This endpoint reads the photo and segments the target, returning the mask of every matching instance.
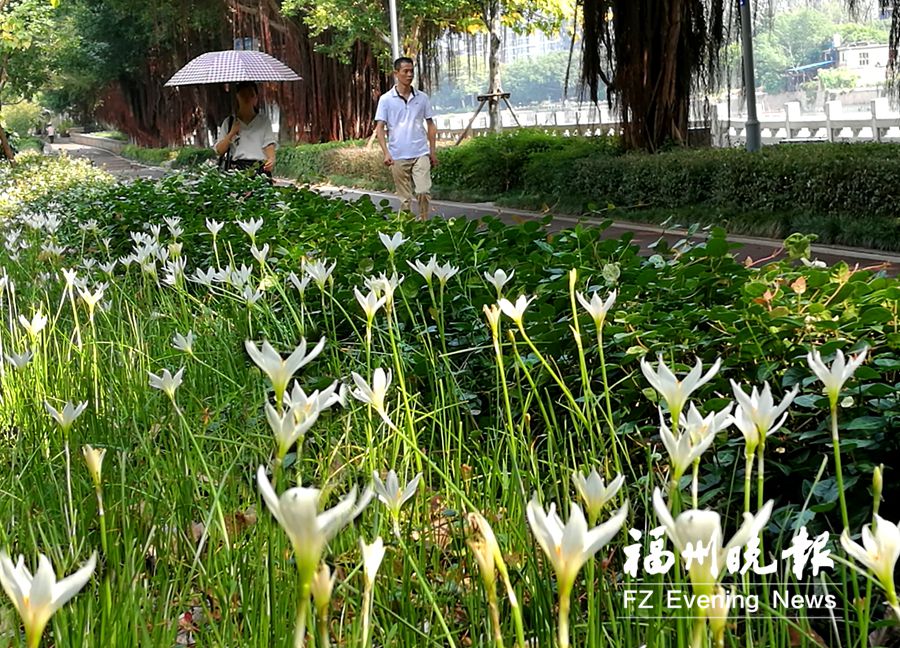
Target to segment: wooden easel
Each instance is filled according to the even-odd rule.
[[[502,99],[512,116],[517,126],[522,127],[511,105],[508,100],[510,96],[510,92],[499,92],[497,93],[478,95],[479,105],[466,127],[455,143],[455,145],[459,145],[468,134],[476,118],[487,102],[493,100]]]

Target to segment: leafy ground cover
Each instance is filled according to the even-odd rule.
[[[46,642],[66,646],[289,645],[302,626],[310,643],[391,646],[516,644],[614,646],[817,645],[820,637],[847,646],[874,645],[891,628],[892,566],[875,582],[862,578],[837,538],[845,527],[855,538],[884,493],[880,538],[900,516],[890,464],[871,494],[873,468],[898,452],[898,280],[865,272],[784,263],[751,270],[733,262],[724,232],[713,229],[705,243],[640,258],[627,238],[603,241],[595,228],[548,234],[537,222],[509,228],[494,220],[414,222],[366,201],[350,205],[304,191],[214,173],[117,184],[84,164],[38,158],[0,172],[4,203],[2,386],[2,469],[11,476],[0,494],[0,546],[35,567],[37,552],[47,553],[59,575],[72,573],[96,551],[99,559],[83,593],[52,618]],[[763,578],[675,568],[655,577],[629,568],[634,551],[651,552],[650,530],[684,511],[664,534],[685,554],[685,538],[725,544],[706,514],[691,508],[715,510],[726,531],[746,541],[762,530],[762,563],[771,564],[803,524],[814,536],[824,533],[836,565],[815,578],[795,576],[787,560]],[[727,624],[718,610],[667,607],[666,590],[716,594],[720,585],[763,600],[755,614],[736,605]],[[806,357],[811,350],[831,358],[866,350],[854,372],[827,396]],[[744,393],[768,381],[776,405],[786,398],[786,419],[749,424],[744,418],[767,412],[765,391],[736,412],[734,381]],[[834,609],[779,608],[767,593],[787,581],[793,593],[834,596]],[[666,383],[656,355],[676,372],[702,415],[731,412],[742,430],[721,415],[701,421]],[[622,487],[606,496],[591,482],[579,497],[572,475],[591,472]],[[80,460],[84,444],[106,450],[101,474],[93,478]],[[14,644],[22,627],[5,604],[0,631]],[[315,573],[322,561],[336,576],[329,602]],[[647,610],[626,597],[652,581]],[[363,493],[375,473],[385,482],[368,506]],[[586,537],[582,512],[601,529]],[[697,361],[706,380],[684,378]],[[548,503],[569,523],[564,536]],[[756,523],[736,532],[746,510]]]
[[[796,231],[816,235],[821,243],[900,251],[900,230],[896,218],[900,195],[893,179],[900,164],[900,149],[891,144],[816,144],[766,147],[758,156],[736,149],[673,150],[659,154],[622,154],[615,139],[553,136],[524,128],[508,134],[478,138],[438,149],[440,164],[433,174],[437,197],[467,201],[494,201],[509,206],[576,213],[595,212],[612,218],[649,223],[674,222],[724,227],[731,232],[783,239]],[[344,146],[308,145],[280,149],[277,173],[304,182],[329,181],[388,191],[393,186],[376,146],[367,151],[358,142]]]

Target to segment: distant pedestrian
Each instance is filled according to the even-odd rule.
[[[397,194],[401,197],[401,211],[411,211],[411,198],[415,192],[418,205],[418,217],[423,220],[427,219],[430,211],[431,169],[438,164],[435,154],[437,129],[433,119],[433,112],[429,97],[423,92],[413,89],[414,64],[411,58],[401,56],[394,63],[395,86],[379,98],[375,116],[377,137],[384,156],[384,165],[391,167]],[[388,131],[387,142],[385,136],[385,126]]]
[[[49,141],[52,145],[54,143],[55,135],[55,128],[52,123],[48,124],[46,131]]]

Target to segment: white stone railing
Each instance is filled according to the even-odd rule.
[[[788,102],[780,115],[765,115],[759,118],[762,142],[767,144],[802,141],[900,141],[900,113],[891,111],[887,97],[871,100],[869,111],[857,112],[845,112],[840,101],[828,101],[825,105],[825,113],[802,115],[799,102]],[[715,106],[715,114],[711,124],[714,145],[742,144],[745,140],[746,116],[728,115],[726,103]]]
[[[900,113],[890,110],[888,98],[871,100],[869,112],[845,112],[840,101],[828,101],[822,114],[801,114],[800,102],[788,102],[781,114],[769,114],[759,117],[762,144],[810,141],[873,141],[900,142]],[[595,136],[621,133],[621,123],[612,117],[604,105],[599,111],[595,106],[588,109],[547,111],[517,111],[518,125],[561,136]],[[745,115],[728,114],[727,104],[714,105],[709,123],[712,145],[721,147],[742,145],[745,140]],[[438,137],[443,140],[457,140],[470,120],[469,114],[437,117]],[[488,116],[483,113],[478,115],[468,136],[476,137],[489,133]],[[501,119],[504,129],[515,128],[517,124],[508,111],[501,111]],[[691,128],[702,128],[705,124],[700,120],[691,123]]]

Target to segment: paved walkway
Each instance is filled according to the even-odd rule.
[[[72,157],[85,157],[120,178],[161,178],[168,172],[165,168],[145,166],[104,150],[71,143],[64,139],[48,147],[48,153],[64,152]],[[820,245],[813,245],[811,250],[814,257],[831,265],[843,260],[852,268],[885,269],[891,275],[900,275],[900,254],[865,249]],[[435,200],[431,203],[437,217],[463,217],[475,219],[490,215],[510,224],[531,220],[543,219],[546,215],[537,212],[500,207],[491,203],[463,203]],[[662,228],[634,223],[617,221],[604,231],[603,238],[617,238],[630,231],[633,235],[633,242],[641,246],[641,254],[653,254],[652,244],[663,237],[671,245],[688,237],[686,231]],[[739,245],[735,250],[735,256],[739,261],[756,264],[785,256],[782,243],[777,240],[729,234],[728,240]],[[395,209],[400,203],[393,194],[322,185],[313,188],[321,193],[351,201],[370,195],[375,201],[388,200]],[[554,215],[548,230],[557,231],[582,223],[586,225],[599,224],[603,219],[565,215]],[[690,239],[698,242],[704,240],[704,235],[695,235]]]

